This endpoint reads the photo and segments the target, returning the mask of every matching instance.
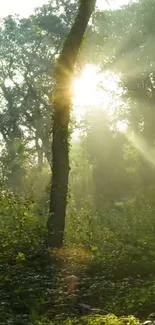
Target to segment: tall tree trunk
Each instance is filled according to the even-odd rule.
[[[65,41],[57,63],[55,75],[55,87],[53,97],[53,105],[54,109],[53,118],[53,130],[52,153],[52,180],[50,198],[50,215],[47,223],[48,233],[48,247],[62,247],[64,234],[67,199],[69,169],[69,134],[68,130],[70,110],[72,102],[71,95],[71,83],[73,78],[74,68],[80,48],[82,43],[83,37],[91,15],[95,7],[96,0],[81,0],[79,6],[78,12],[73,25]]]

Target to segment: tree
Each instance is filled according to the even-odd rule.
[[[9,16],[0,20],[0,97],[0,137],[2,137],[3,150],[1,151],[0,160],[2,173],[6,183],[13,188],[25,187],[25,178],[27,171],[25,161],[26,153],[28,165],[32,167],[33,163],[38,165],[39,172],[43,167],[46,158],[49,164],[51,163],[50,151],[51,143],[51,127],[50,123],[51,109],[51,90],[53,86],[53,78],[51,78],[55,61],[55,56],[59,53],[63,35],[67,35],[69,16],[67,13],[65,18],[58,15],[59,10],[63,7],[73,11],[72,5],[68,5],[64,1],[56,7],[52,3],[37,10],[31,18],[21,18]],[[48,27],[49,20],[51,20],[50,27],[50,31]],[[31,148],[31,156],[30,153],[30,146]]]
[[[98,50],[98,55],[96,55],[96,63],[100,65],[104,71],[108,69],[121,75],[121,85],[125,91],[123,95],[125,106],[118,111],[118,119],[126,120],[130,129],[135,136],[134,143],[130,143],[131,153],[134,146],[137,151],[137,162],[136,169],[132,164],[132,170],[134,170],[139,178],[136,188],[142,191],[146,194],[149,188],[154,186],[155,173],[154,166],[150,161],[150,155],[154,155],[155,149],[154,145],[155,137],[155,131],[154,127],[155,119],[155,112],[154,108],[155,100],[155,67],[153,54],[155,47],[154,37],[155,33],[153,16],[154,18],[155,4],[153,0],[141,0],[123,7],[123,9],[109,12],[106,12],[106,19],[103,19],[103,12],[97,12],[96,17],[95,26],[99,36],[93,38],[97,41],[92,43]],[[134,179],[132,176],[132,181],[134,184]],[[129,142],[131,140],[129,135]]]
[[[83,37],[91,15],[95,7],[96,0],[81,0],[79,6],[78,12],[72,27],[65,41],[57,63],[55,75],[55,87],[53,97],[53,106],[54,110],[53,117],[53,128],[52,132],[53,136],[52,147],[52,180],[50,198],[50,212],[47,224],[48,230],[48,246],[58,248],[62,246],[63,242],[65,223],[65,219],[67,200],[69,169],[69,128],[68,130],[71,104],[72,104],[70,90],[74,71],[74,67],[76,63],[78,54],[82,43]]]

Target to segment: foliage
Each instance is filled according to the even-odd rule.
[[[33,211],[34,201],[29,197],[27,198],[15,196],[13,193],[6,193],[4,190],[1,195],[1,199],[0,204],[1,205],[0,212],[0,229],[1,247],[0,254],[1,262],[15,262],[25,261],[30,254],[34,251],[41,248],[43,239],[44,227],[43,223],[39,222],[38,217],[35,216]]]
[[[108,12],[96,11],[87,31],[83,49],[80,54],[76,72],[86,63],[95,63],[103,70],[109,69],[114,73],[120,73],[120,83],[123,91],[120,95],[120,105],[113,115],[104,109],[96,107],[94,112],[90,110],[80,122],[79,136],[77,140],[72,139],[70,154],[71,168],[64,250],[54,252],[46,249],[46,230],[45,225],[48,215],[51,166],[50,162],[51,131],[49,127],[52,111],[50,94],[53,87],[53,73],[56,59],[75,15],[76,3],[65,0],[55,6],[54,1],[40,8],[30,18],[8,17],[1,20],[0,31],[0,134],[0,183],[1,187],[0,208],[0,324],[38,324],[69,324],[119,324],[141,324],[132,316],[128,318],[121,315],[133,315],[142,319],[155,310],[155,208],[154,197],[155,193],[154,148],[155,135],[154,128],[154,0],[142,0],[129,5],[120,10],[112,10]],[[87,303],[92,309],[91,316],[79,308],[79,303]],[[119,121],[126,121],[129,132],[120,132],[117,126]],[[78,122],[72,121],[72,129],[76,128]]]

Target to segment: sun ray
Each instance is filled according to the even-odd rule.
[[[126,133],[126,136],[127,138],[130,142],[142,155],[154,168],[155,166],[155,149],[148,145],[148,144],[145,139],[141,136],[136,135],[135,133],[130,130],[129,129]]]

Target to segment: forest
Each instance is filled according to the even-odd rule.
[[[155,0],[137,0],[115,9],[110,8],[105,0],[106,9],[99,6],[95,0],[53,0],[35,9],[34,13],[25,18],[17,15],[10,15],[0,18],[0,210],[0,325],[140,325],[146,323],[152,325],[155,321],[155,69]]]

